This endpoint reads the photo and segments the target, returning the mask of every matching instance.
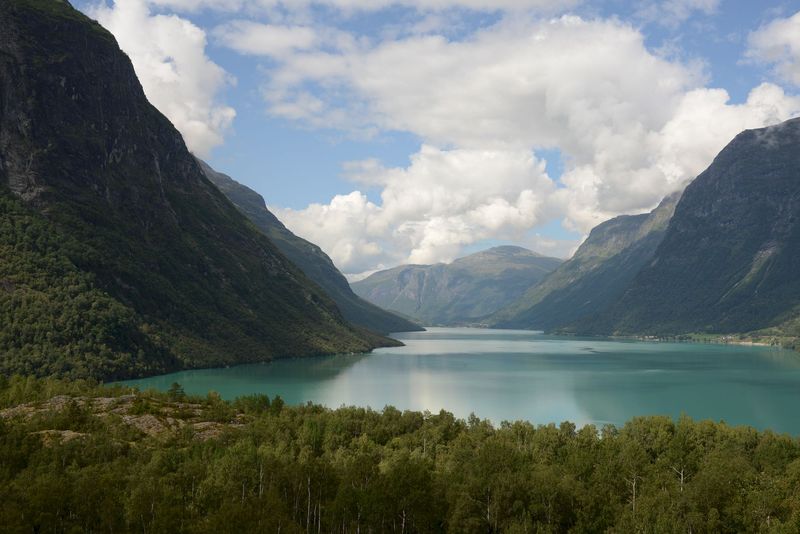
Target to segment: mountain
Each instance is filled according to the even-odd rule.
[[[701,333],[722,334],[743,333],[795,343],[800,334],[800,118],[774,126],[740,133],[681,194],[668,197],[650,214],[618,217],[596,227],[574,256],[518,301],[489,318],[488,323],[499,327],[556,330],[587,334],[666,335]]]
[[[405,331],[418,331],[423,329],[414,323],[378,307],[357,296],[352,290],[346,279],[335,266],[332,261],[318,246],[295,235],[284,226],[277,217],[268,210],[264,200],[259,194],[234,180],[229,176],[216,171],[204,162],[200,161],[207,178],[218,187],[235,206],[260,230],[267,235],[283,254],[304,272],[306,276],[321,286],[324,290],[335,302],[345,318],[352,323],[382,334]]]
[[[562,260],[543,256],[519,247],[501,246],[458,259],[449,264],[421,265],[404,265],[375,273],[352,286],[355,293],[380,307],[393,310],[421,321],[425,324],[464,324],[480,322],[487,316],[507,305],[561,264]]]
[[[0,319],[0,373],[52,374],[107,379],[152,374],[180,368],[224,365],[322,353],[364,351],[391,341],[348,325],[331,299],[306,277],[211,184],[171,123],[148,103],[131,64],[110,33],[61,0],[6,0],[0,4]]]
[[[676,208],[663,239],[650,262],[642,268],[622,297],[607,313],[582,327],[589,331],[664,334],[691,332],[748,332],[776,326],[789,330],[795,329],[800,312],[800,119],[794,119],[775,126],[742,132],[717,156],[711,165],[688,186]]]
[[[642,267],[650,261],[664,236],[668,224],[680,196],[676,193],[664,199],[657,208],[647,214],[619,216],[595,227],[573,256],[563,263],[540,283],[527,290],[516,302],[496,313],[488,322],[497,327],[551,330],[555,328],[563,329],[581,320],[603,311],[617,301]]]

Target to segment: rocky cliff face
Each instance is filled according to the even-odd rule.
[[[653,258],[640,272],[604,322],[598,323],[600,329],[625,333],[745,332],[789,321],[800,312],[800,118],[774,126],[741,133],[719,154],[710,167],[688,186],[670,221],[668,229]]]
[[[429,325],[444,325],[482,323],[486,317],[514,301],[524,291],[542,279],[562,262],[558,259],[545,257],[519,247],[504,246],[494,248],[455,260],[450,264],[422,265],[405,265],[376,273],[365,279],[353,284],[353,289],[357,294],[379,306],[413,317]]]
[[[595,228],[576,255],[512,306],[492,317],[497,326],[570,331],[591,334],[649,334],[728,333],[761,331],[779,336],[796,335],[800,308],[800,118],[779,125],[740,133],[717,157],[709,168],[693,181],[679,197],[667,198],[652,214],[616,218]]]
[[[575,325],[602,312],[617,301],[642,267],[651,259],[663,237],[680,195],[673,194],[662,201],[658,207],[649,213],[637,215],[616,217],[597,226],[572,257],[541,282],[531,288],[510,306],[500,311],[489,320],[490,324],[504,328],[523,328],[549,330],[556,329],[572,329]]]
[[[308,278],[320,285],[323,289],[335,302],[346,319],[356,325],[384,334],[395,332],[416,331],[423,329],[414,323],[369,303],[356,295],[345,278],[332,261],[318,246],[297,236],[287,229],[279,219],[268,210],[264,200],[259,194],[222,173],[217,172],[201,160],[200,164],[209,180],[216,185],[241,212],[278,247],[281,252],[305,273]]]
[[[92,291],[100,291],[136,316],[134,323],[145,338],[156,339],[171,361],[159,368],[219,365],[328,352],[369,350],[381,340],[357,331],[344,321],[334,303],[282,255],[267,238],[253,228],[217,188],[211,184],[171,123],[147,102],[131,64],[109,33],[61,0],[11,0],[0,3],[0,189],[22,202],[29,215],[62,237],[58,250],[38,250],[35,242],[26,244],[26,254],[57,254],[85,277]],[[123,346],[113,352],[126,362],[109,374],[120,376],[149,372],[129,367],[141,348]],[[6,246],[20,248],[20,232],[8,232]],[[6,264],[7,280],[22,277]],[[75,339],[49,345],[64,348]],[[58,357],[72,358],[67,350]]]

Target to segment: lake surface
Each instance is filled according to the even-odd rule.
[[[369,406],[378,410],[389,404],[401,409],[438,411],[443,408],[462,418],[472,413],[495,422],[522,419],[538,424],[568,420],[579,424],[620,424],[634,416],[661,414],[677,417],[683,412],[697,419],[723,420],[731,424],[745,424],[800,435],[800,353],[764,347],[565,338],[542,335],[534,332],[459,328],[431,328],[426,332],[396,334],[406,347],[379,349],[372,353],[288,360],[218,369],[187,371],[123,383],[144,388],[167,389],[172,382],[179,382],[188,393],[205,395],[211,389],[228,399],[252,393],[278,394],[291,405],[311,401],[335,408],[344,405]]]

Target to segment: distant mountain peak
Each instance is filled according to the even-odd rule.
[[[545,257],[545,256],[529,249],[514,245],[500,245],[481,251],[475,254],[489,254],[501,256],[514,256],[518,255],[536,257]]]
[[[485,317],[506,305],[540,280],[560,264],[561,260],[542,256],[522,247],[506,245],[490,248],[455,260],[449,264],[439,263],[432,265],[401,265],[388,270],[378,272],[353,284],[353,290],[362,297],[380,306],[416,318],[426,324],[465,324],[480,323]]]

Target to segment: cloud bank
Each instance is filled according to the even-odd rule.
[[[571,15],[548,20],[506,20],[459,42],[437,35],[413,36],[342,51],[312,51],[290,55],[273,73],[264,90],[271,114],[316,126],[334,124],[343,129],[413,132],[424,144],[403,169],[384,169],[375,162],[365,162],[354,178],[357,183],[381,188],[380,203],[369,203],[361,192],[338,196],[327,205],[313,205],[304,210],[276,210],[290,228],[321,245],[346,272],[356,273],[378,264],[391,265],[401,261],[425,263],[452,259],[463,246],[488,238],[519,239],[523,232],[554,219],[583,234],[602,221],[619,214],[644,211],[700,173],[728,141],[741,130],[777,122],[799,112],[800,101],[773,84],[763,84],[753,89],[745,103],[731,106],[726,90],[706,88],[704,71],[697,65],[665,60],[648,51],[640,31],[619,20],[587,20]],[[566,168],[559,180],[549,176],[535,154],[544,149],[559,149]]]
[[[304,9],[314,5],[331,7],[339,10],[372,12],[386,9],[395,6],[401,6],[426,11],[436,11],[457,8],[486,11],[519,11],[560,12],[581,4],[582,0],[152,0],[153,4],[178,10],[188,12],[210,9],[219,11],[256,13],[280,8],[288,10]],[[699,0],[668,0],[688,2]]]
[[[800,11],[788,18],[778,18],[749,35],[749,47],[747,56],[751,59],[772,65],[778,77],[796,86],[800,86]]]
[[[236,114],[234,109],[220,102],[218,96],[233,80],[222,68],[209,59],[205,52],[207,39],[204,31],[189,21],[174,15],[152,14],[145,0],[115,0],[112,7],[102,4],[90,10],[90,14],[114,35],[122,49],[129,55],[148,99],[173,123],[183,136],[189,149],[201,157],[207,157],[215,146],[220,145]]]
[[[517,237],[558,212],[545,204],[557,187],[545,172],[545,165],[528,151],[520,150],[441,149],[425,145],[413,156],[407,168],[382,168],[371,162],[355,162],[347,169],[353,180],[382,188],[380,206],[368,201],[366,195],[356,191],[346,195],[338,195],[327,205],[314,204],[301,211],[276,209],[278,217],[300,235],[310,235],[348,272],[366,271],[377,265],[391,265],[403,261],[424,264],[454,258],[462,246],[479,240],[498,236]]]
[[[132,59],[149,98],[182,132],[192,150],[203,156],[221,142],[236,113],[219,99],[232,78],[207,56],[207,32],[183,17],[161,14],[170,9],[189,15],[212,9],[220,22],[207,31],[213,43],[249,58],[265,73],[260,90],[267,116],[305,128],[335,130],[363,139],[393,131],[411,133],[421,144],[404,166],[388,168],[375,159],[347,163],[341,172],[354,185],[351,190],[298,210],[271,207],[291,230],[321,246],[343,271],[352,275],[403,262],[424,263],[452,260],[467,246],[486,240],[509,240],[544,248],[543,252],[566,257],[577,243],[536,233],[556,223],[583,236],[597,223],[619,214],[646,211],[701,172],[730,139],[742,130],[775,123],[800,113],[800,99],[773,83],[755,85],[744,102],[732,103],[725,89],[708,87],[708,75],[702,63],[666,58],[647,47],[641,23],[677,28],[696,14],[711,15],[720,9],[720,0],[669,0],[641,2],[632,14],[633,23],[616,18],[581,17],[567,13],[580,1],[530,0],[116,0],[111,8],[102,4],[91,13],[112,31]],[[772,22],[750,34],[747,60],[770,65],[778,79],[800,87],[800,13]],[[390,6],[402,6],[417,13],[399,28],[389,23],[366,34],[352,29],[359,16],[371,17]],[[492,23],[460,27],[465,12],[493,12]],[[552,172],[545,159],[560,155],[563,172]]]

